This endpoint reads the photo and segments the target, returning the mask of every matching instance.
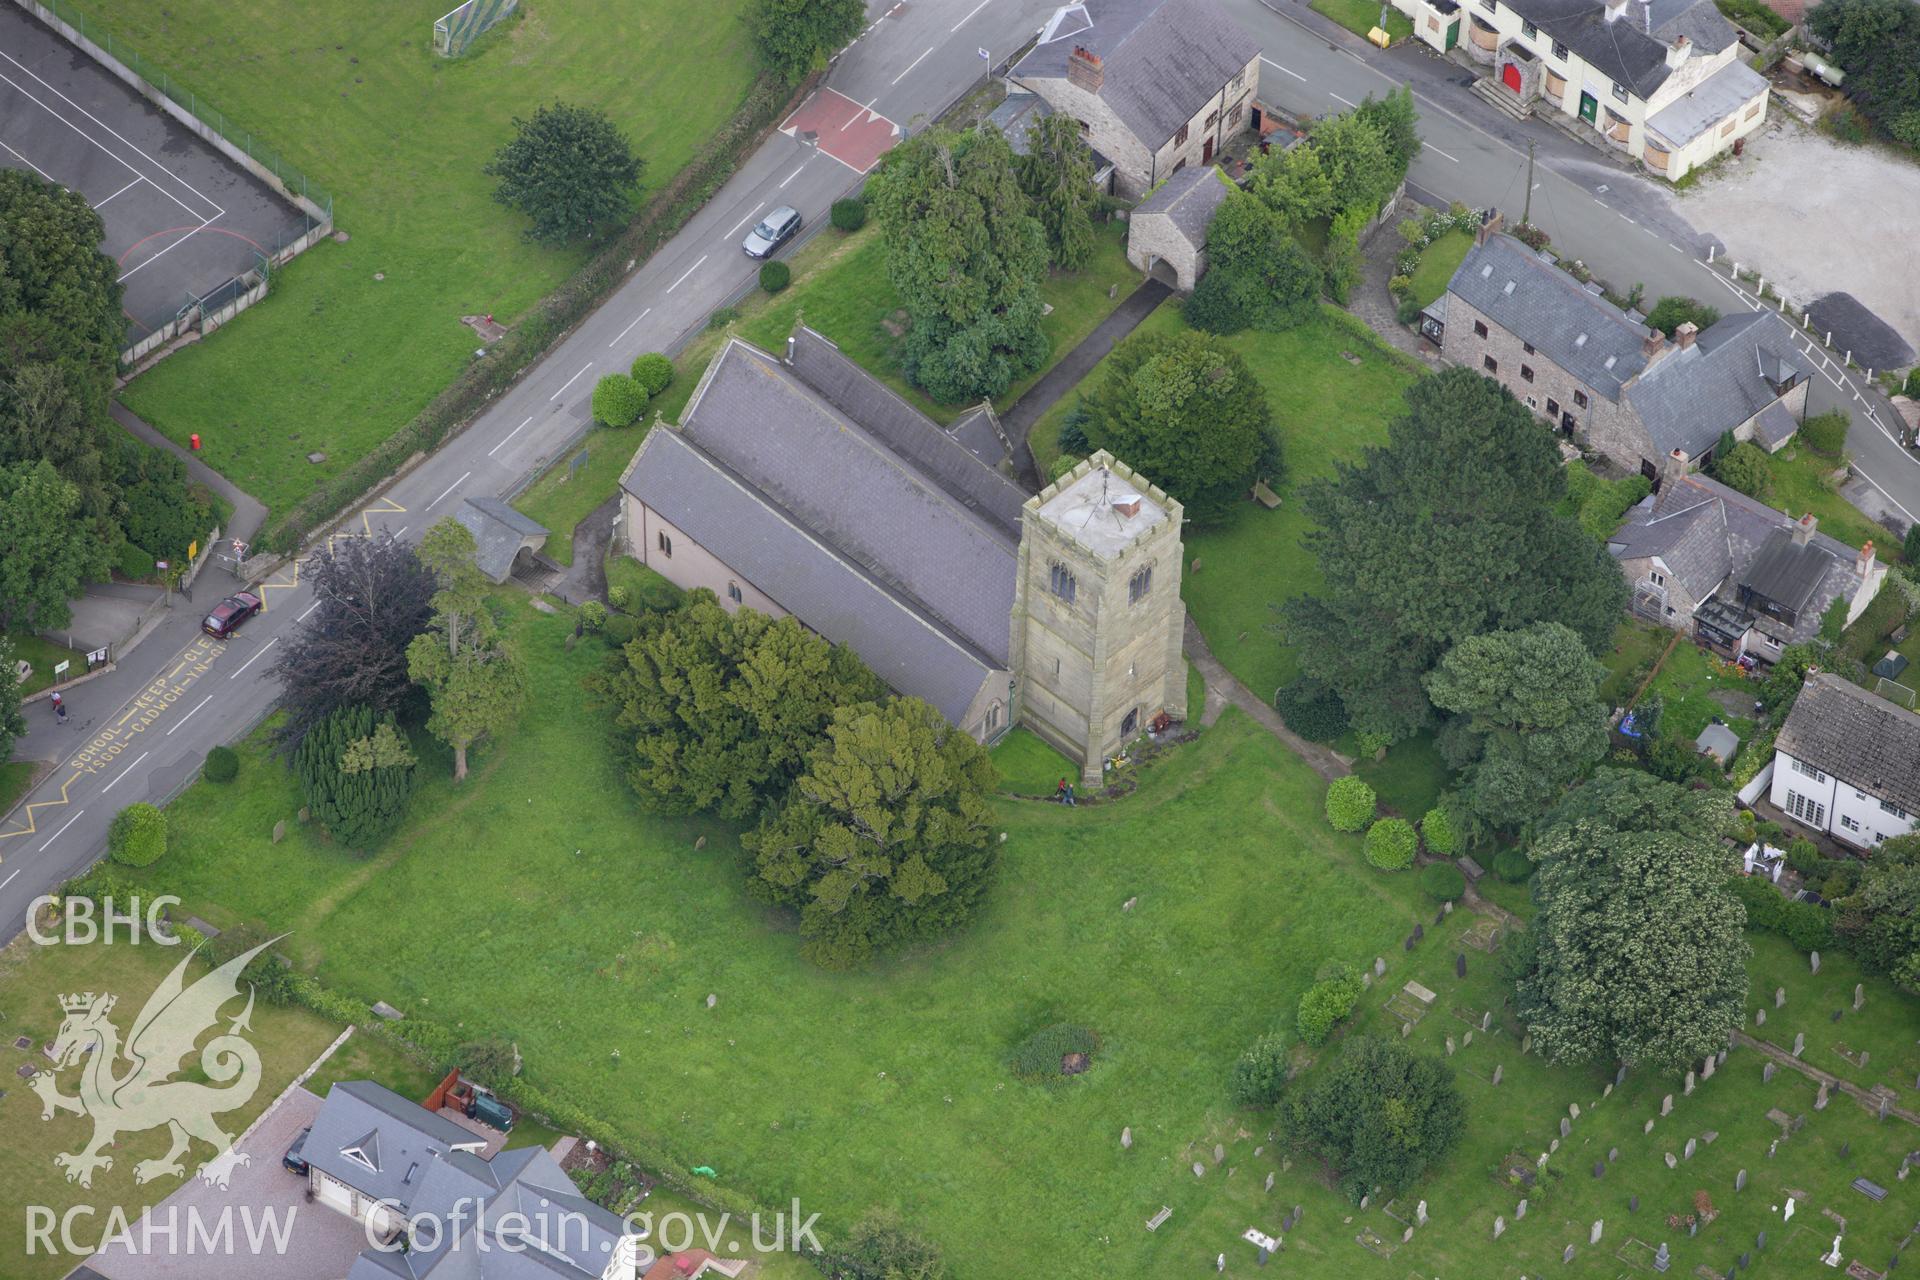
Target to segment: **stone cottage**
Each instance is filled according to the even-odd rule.
[[[1161,184],[1130,214],[1127,247],[1127,259],[1140,270],[1183,292],[1191,292],[1206,269],[1205,246],[1208,228],[1216,210],[1229,194],[1230,182],[1216,166],[1184,169]]]

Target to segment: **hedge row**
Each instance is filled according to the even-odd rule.
[[[783,116],[790,102],[812,86],[812,78],[795,89],[776,76],[762,74],[743,105],[695,154],[686,167],[648,203],[629,226],[514,326],[482,359],[475,360],[405,426],[284,513],[274,513],[256,541],[259,550],[280,554],[294,554],[310,537],[398,469],[415,453],[429,452],[466,425],[545,354],[554,341],[601,304],[626,277],[628,260],[645,260],[681,228],[724,184],[764,131]]]

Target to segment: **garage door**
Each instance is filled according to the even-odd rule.
[[[342,1182],[318,1170],[314,1170],[317,1179],[316,1194],[317,1201],[329,1208],[348,1216],[355,1216],[355,1194],[352,1189]]]

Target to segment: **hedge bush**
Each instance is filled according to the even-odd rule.
[[[594,389],[591,400],[593,418],[605,426],[619,428],[630,426],[638,419],[644,410],[648,395],[637,380],[628,374],[614,373],[601,377]]]
[[[1814,451],[1823,455],[1837,458],[1844,450],[1849,421],[1844,411],[1834,410],[1807,419],[1801,426],[1798,433],[1801,441]]]
[[[623,613],[609,616],[601,630],[601,636],[611,648],[622,648],[633,640],[637,634],[639,626],[639,619]]]
[[[153,805],[143,802],[138,802],[122,809],[116,814],[110,825],[108,844],[111,860],[126,866],[143,867],[151,865],[165,854],[167,843],[167,822],[165,814]]]
[[[1437,901],[1456,901],[1463,897],[1466,891],[1465,875],[1452,863],[1432,863],[1421,869],[1420,876],[1421,887],[1426,894]]]
[[[1247,1107],[1265,1107],[1273,1105],[1282,1096],[1289,1072],[1287,1042],[1284,1033],[1276,1031],[1260,1037],[1242,1053],[1231,1068],[1228,1084],[1229,1096],[1236,1105]]]
[[[832,226],[844,232],[854,232],[863,227],[867,217],[867,209],[865,203],[857,198],[843,198],[833,201],[830,210],[830,221]]]
[[[1296,1012],[1296,1029],[1303,1042],[1311,1046],[1319,1046],[1325,1042],[1334,1025],[1351,1015],[1364,989],[1364,985],[1358,973],[1337,962],[1329,966],[1323,977],[1301,995]]]
[[[1373,824],[1365,838],[1365,853],[1368,861],[1377,868],[1388,870],[1404,869],[1412,865],[1417,845],[1417,836],[1411,823],[1399,818],[1384,818]]]
[[[588,600],[581,605],[578,616],[581,627],[586,633],[598,633],[606,624],[609,618],[608,608],[597,600]]]
[[[207,781],[215,783],[227,783],[233,781],[238,774],[239,760],[237,753],[229,747],[222,745],[213,747],[208,751],[203,768],[203,776]]]
[[[1310,677],[1302,677],[1278,688],[1274,700],[1275,707],[1291,730],[1310,741],[1328,742],[1338,738],[1349,729],[1348,716],[1342,700],[1330,686]]]
[[[611,609],[623,612],[627,610],[631,597],[631,593],[628,587],[622,584],[611,584],[607,590],[607,602]]]
[[[671,384],[676,371],[670,358],[660,352],[646,352],[635,358],[630,369],[631,376],[642,388],[650,398],[658,395]]]
[[[759,270],[759,285],[768,294],[776,294],[788,287],[791,282],[791,269],[785,261],[774,260],[764,263]]]
[[[1455,856],[1459,850],[1459,838],[1450,815],[1444,807],[1434,806],[1421,818],[1420,832],[1426,848],[1432,853],[1447,857]]]
[[[1534,873],[1535,865],[1532,859],[1517,848],[1502,849],[1494,858],[1491,869],[1496,876],[1504,882],[1517,884],[1526,881]]]
[[[1356,776],[1348,776],[1336,780],[1328,786],[1325,801],[1325,813],[1330,824],[1337,832],[1356,832],[1366,829],[1375,814],[1377,799],[1372,787]]]

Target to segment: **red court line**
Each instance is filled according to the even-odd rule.
[[[243,240],[264,255],[267,251],[257,242],[241,233],[225,228],[219,228],[203,224],[193,226],[181,226],[164,229],[150,234],[135,242],[116,259],[117,265],[124,265],[127,257],[143,244],[155,238],[183,231],[225,235]]]

